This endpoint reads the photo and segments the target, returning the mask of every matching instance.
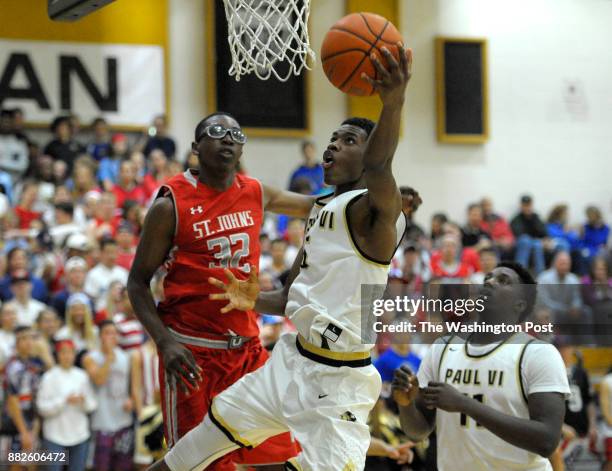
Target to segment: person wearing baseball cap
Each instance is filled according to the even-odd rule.
[[[65,319],[66,304],[69,297],[74,293],[83,292],[84,288],[85,280],[88,269],[87,262],[81,257],[75,256],[68,259],[64,267],[64,272],[65,288],[56,294],[51,299],[50,304],[57,312],[62,319]],[[89,300],[90,308],[93,312],[94,306],[91,300]]]
[[[544,249],[543,242],[547,235],[546,227],[540,218],[538,214],[533,211],[533,198],[529,195],[522,195],[520,199],[520,212],[511,220],[511,227],[516,239],[516,244],[515,261],[520,264],[526,267],[530,266],[529,262],[533,254],[534,264],[533,268],[536,275],[543,271],[545,267]]]
[[[32,298],[32,284],[30,274],[24,269],[17,269],[10,273],[10,289],[15,298],[8,303],[15,307],[17,314],[17,325],[32,326],[34,323],[40,311],[47,307],[41,302]]]

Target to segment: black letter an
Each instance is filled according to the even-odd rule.
[[[37,103],[38,107],[48,111],[51,107],[39,81],[28,55],[23,53],[13,53],[10,56],[1,78],[0,79],[0,106],[6,99],[15,98],[13,99],[33,100]],[[20,67],[24,72],[29,86],[25,88],[16,88],[10,86],[15,74]]]
[[[80,60],[80,59],[74,56],[60,56],[60,95],[61,109],[66,110],[72,110],[72,94],[70,77],[72,72],[76,74],[100,111],[110,112],[114,112],[118,111],[117,61],[117,58],[106,58],[106,64],[108,93],[105,97],[96,86]]]

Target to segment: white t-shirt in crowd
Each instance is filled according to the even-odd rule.
[[[17,326],[31,326],[35,323],[40,312],[48,307],[45,304],[35,299],[31,299],[25,304],[23,304],[16,299],[13,299],[8,303],[15,308],[17,316]]]
[[[73,367],[67,370],[59,366],[54,366],[42,376],[40,387],[37,396],[37,409],[43,417],[43,437],[56,444],[67,447],[82,443],[90,437],[89,419],[87,414],[93,412],[97,406],[96,396],[86,372],[79,368]],[[85,398],[81,405],[70,404],[66,401],[70,395],[81,395]]]
[[[10,357],[14,355],[15,349],[15,335],[13,332],[7,331],[0,329],[0,364],[4,364]]]
[[[94,299],[97,300],[104,295],[113,281],[119,281],[125,285],[127,284],[128,272],[125,268],[116,265],[111,269],[100,263],[89,271],[86,277],[84,289],[87,294]]]

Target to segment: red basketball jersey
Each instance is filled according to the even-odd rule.
[[[172,178],[160,189],[160,195],[171,195],[175,204],[176,222],[174,245],[166,265],[168,272],[164,282],[164,300],[158,307],[164,324],[184,334],[212,338],[223,337],[230,333],[245,336],[257,336],[259,332],[254,311],[245,312],[235,310],[222,315],[219,311],[228,301],[210,301],[208,295],[220,291],[207,282],[210,276],[226,281],[223,268],[229,268],[238,279],[246,279],[250,270],[258,270],[260,254],[259,236],[263,218],[263,190],[259,181],[237,173],[233,184],[228,190],[220,192],[209,187],[198,180],[197,170],[189,170]]]

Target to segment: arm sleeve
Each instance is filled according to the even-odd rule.
[[[39,412],[43,417],[51,417],[59,414],[65,408],[66,398],[62,395],[58,394],[53,384],[52,377],[48,374],[44,374],[42,378],[40,388],[37,395],[36,405]]]
[[[87,375],[85,375],[83,392],[85,399],[84,404],[84,408],[85,412],[90,413],[97,409],[98,405],[96,395],[89,378]]]
[[[422,360],[420,364],[417,376],[420,388],[427,386],[430,381],[438,381],[437,372],[441,353],[445,345],[443,342],[435,341],[431,346]]]
[[[545,343],[533,342],[525,347],[526,349],[524,353],[522,364],[522,374],[521,379],[527,396],[534,393],[549,392],[556,392],[561,393],[567,397],[570,393],[566,369],[561,356],[554,346]]]

